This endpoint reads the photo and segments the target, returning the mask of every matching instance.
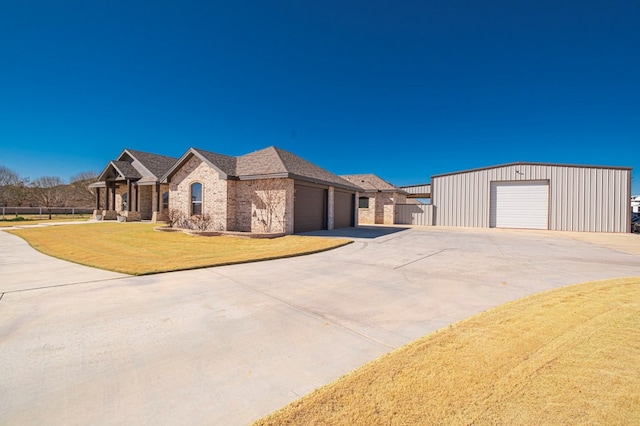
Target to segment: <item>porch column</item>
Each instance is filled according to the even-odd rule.
[[[161,201],[160,184],[158,183],[155,184],[156,194],[156,202],[154,208],[154,212],[158,212],[160,211]]]
[[[135,187],[135,207],[134,211],[139,212],[140,212],[139,206],[140,204],[140,198],[139,189],[139,185],[136,184]]]
[[[127,211],[130,212],[132,211],[133,197],[132,198],[131,188],[132,190],[131,182],[128,178],[127,180]]]
[[[116,210],[116,185],[115,181],[111,183],[111,209],[109,210]]]

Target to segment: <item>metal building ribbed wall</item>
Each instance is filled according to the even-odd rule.
[[[394,224],[405,224],[427,226],[433,226],[433,206],[429,204],[395,204],[395,213]]]
[[[434,224],[440,226],[489,227],[490,219],[490,185],[492,181],[518,181],[547,180],[549,184],[549,230],[608,232],[629,232],[630,213],[629,200],[631,196],[631,169],[542,164],[512,164],[445,175],[433,176],[432,181],[432,203],[434,207]]]
[[[430,194],[431,192],[431,185],[429,184],[421,184],[423,185],[418,185],[402,186],[399,188],[410,194]]]

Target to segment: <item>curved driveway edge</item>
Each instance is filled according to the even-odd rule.
[[[139,277],[124,276],[71,264],[74,268],[64,269],[57,260],[38,254],[19,238],[0,232],[0,273],[4,295],[0,303],[0,350],[4,367],[0,384],[0,424],[247,424],[322,385],[387,352],[446,325],[511,300],[559,286],[606,278],[640,275],[640,256],[558,235],[526,231],[366,228],[348,231],[355,243],[334,250],[309,256]],[[28,269],[46,271],[29,281]]]
[[[0,278],[0,293],[10,292],[44,287],[48,287],[114,279],[129,276],[124,274],[97,269],[50,257],[35,250],[24,240],[19,237],[0,230]]]

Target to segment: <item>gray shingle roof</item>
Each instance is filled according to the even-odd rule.
[[[189,158],[189,153],[198,155],[227,175],[227,178],[246,179],[264,178],[269,176],[280,177],[286,177],[356,190],[361,190],[358,186],[289,152],[273,146],[237,157],[233,157],[193,148],[188,151],[182,158],[182,162]],[[168,178],[181,166],[176,163],[171,170],[163,177]]]
[[[404,192],[403,190],[384,180],[373,174],[356,174],[354,175],[342,175],[341,177],[353,184],[357,185],[367,191],[387,191]]]
[[[150,153],[126,149],[125,151],[137,160],[154,175],[157,180],[164,175],[176,162],[178,158],[171,157]]]
[[[244,177],[260,175],[280,175],[285,174],[293,178],[314,182],[321,183],[358,190],[359,187],[324,169],[290,152],[276,147],[272,146],[267,148],[244,155],[238,158],[238,165],[237,176],[241,178]]]
[[[215,153],[208,151],[193,148],[191,149],[199,154],[212,164],[214,165],[224,173],[229,176],[236,176],[236,165],[237,159],[234,157]]]
[[[236,176],[241,177],[268,175],[272,175],[285,174],[289,172],[285,166],[277,150],[273,147],[269,147],[267,148],[252,152],[239,157],[236,172]]]
[[[128,179],[139,179],[142,177],[141,175],[132,164],[126,161],[111,161],[110,164],[121,174],[123,178]]]

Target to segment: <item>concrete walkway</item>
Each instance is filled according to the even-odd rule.
[[[640,275],[640,256],[597,243],[581,241],[564,233],[433,228],[411,229],[374,227],[322,233],[350,235],[355,242],[339,249],[304,257],[140,277],[132,277],[93,269],[42,256],[17,237],[0,231],[0,366],[0,425],[33,424],[205,424],[244,425],[383,354],[443,326],[511,300],[556,287],[598,279]]]

